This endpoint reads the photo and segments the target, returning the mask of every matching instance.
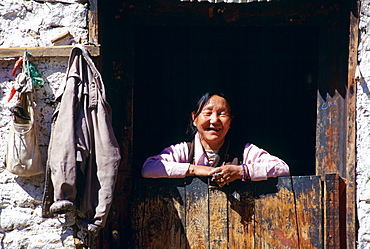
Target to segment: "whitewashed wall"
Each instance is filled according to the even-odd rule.
[[[6,143],[12,118],[8,108],[14,105],[14,100],[7,102],[15,77],[10,74],[17,58],[5,59],[0,59],[0,248],[75,248],[75,243],[70,226],[73,222],[73,217],[62,215],[56,218],[45,219],[41,217],[41,203],[44,185],[44,175],[27,178],[18,177],[5,170],[3,165]],[[0,0],[0,47],[25,47],[52,46],[51,40],[68,30],[75,40],[83,43],[87,40],[86,6],[71,0],[67,1],[40,2],[17,0]],[[47,157],[47,149],[50,132],[51,115],[55,107],[49,103],[54,98],[54,94],[58,88],[65,73],[68,57],[61,58],[49,57],[43,58],[37,57],[32,59],[46,82],[45,86],[34,93],[37,105],[36,110],[37,122],[39,126],[39,140],[44,163]]]
[[[369,0],[363,0],[361,3],[361,14],[359,28],[360,37],[358,58],[359,64],[357,75],[360,79],[357,89],[358,92],[357,97],[357,167],[356,171],[357,185],[357,200],[359,225],[358,236],[358,248],[361,249],[370,248],[370,89],[370,13]]]

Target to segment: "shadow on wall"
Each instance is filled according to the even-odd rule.
[[[15,180],[17,183],[31,198],[24,201],[21,205],[27,207],[33,207],[33,208],[37,205],[41,204],[43,196],[44,184],[44,173],[39,175],[28,177],[17,177]]]

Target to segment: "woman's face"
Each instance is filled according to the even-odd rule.
[[[211,149],[215,150],[220,148],[224,141],[226,135],[229,130],[231,122],[230,109],[229,105],[225,99],[217,95],[213,95],[209,100],[207,104],[204,106],[199,115],[195,117],[194,112],[192,115],[194,123],[200,135],[201,143],[205,149]]]

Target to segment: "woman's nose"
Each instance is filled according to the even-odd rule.
[[[218,117],[217,113],[213,112],[215,113],[212,113],[211,117],[210,115],[210,122],[212,123],[216,123],[218,121]]]

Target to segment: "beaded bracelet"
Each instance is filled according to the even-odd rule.
[[[242,181],[246,181],[245,180],[246,175],[245,164],[242,164]]]

